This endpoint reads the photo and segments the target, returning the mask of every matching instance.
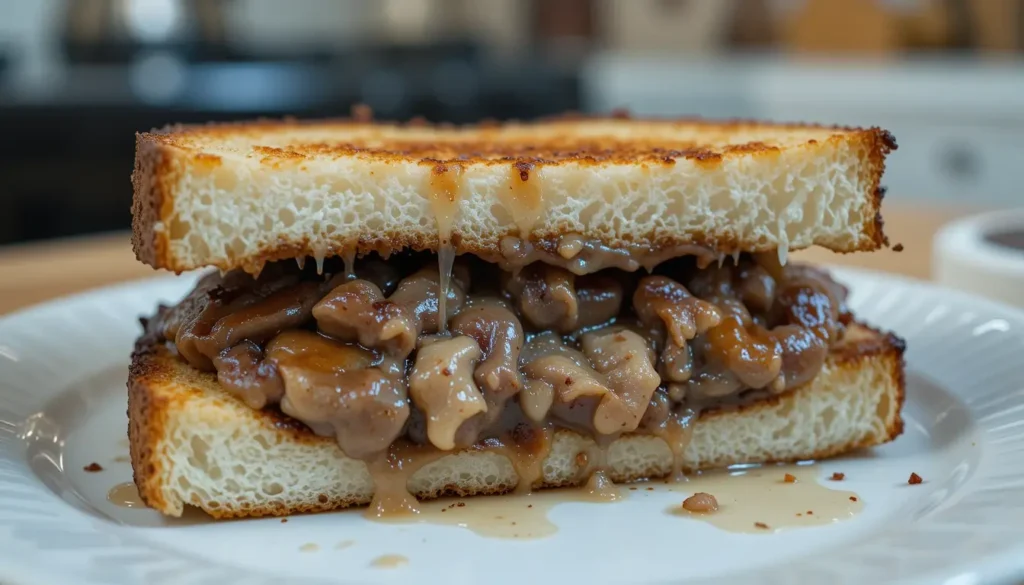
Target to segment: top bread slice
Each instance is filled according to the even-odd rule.
[[[451,221],[450,240],[457,253],[496,254],[503,236],[515,236],[536,241],[572,232],[613,247],[699,245],[724,254],[824,246],[838,252],[872,251],[886,244],[879,213],[885,156],[897,145],[886,130],[735,122],[568,118],[537,122],[465,127],[379,124],[357,121],[277,121],[171,128],[137,135],[133,204],[134,248],[140,261],[177,272],[208,266],[257,270],[267,261],[297,257],[437,249],[447,221]]]

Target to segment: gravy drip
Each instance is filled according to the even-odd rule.
[[[453,226],[458,216],[462,166],[439,164],[432,169],[429,181],[429,191],[439,237],[438,254],[439,280],[438,314],[439,318],[439,332],[444,333],[447,326],[447,300],[455,256],[455,252],[451,239]]]
[[[605,436],[599,438],[592,448],[587,452],[582,452],[577,455],[577,463],[580,468],[580,473],[577,481],[583,483],[582,494],[584,500],[603,502],[609,502],[619,500],[623,495],[610,477],[611,468],[609,464],[608,453],[610,446],[618,436]]]
[[[511,166],[508,179],[508,188],[500,192],[499,196],[504,206],[511,214],[521,236],[526,236],[530,234],[534,226],[542,217],[544,209],[544,203],[541,193],[540,182],[536,167],[531,163],[519,161]]]
[[[684,408],[677,412],[672,412],[665,421],[651,430],[651,434],[665,441],[672,453],[673,458],[670,479],[675,482],[684,481],[685,477],[683,473],[683,460],[685,452],[692,439],[694,424],[698,417],[697,412],[690,408]]]
[[[517,482],[514,490],[515,494],[529,494],[543,479],[543,465],[551,450],[554,433],[552,426],[528,427],[524,424],[521,428],[528,428],[529,431],[522,433],[510,433],[503,439],[489,439],[484,441],[484,446],[488,450],[504,456],[511,462],[517,477]]]
[[[408,484],[414,474],[428,465],[450,454],[431,447],[419,446],[404,442],[392,444],[387,453],[379,455],[366,463],[374,483],[374,495],[369,507],[365,511],[366,517],[373,519],[390,517],[415,515],[420,513],[420,506],[416,497],[409,492]]]

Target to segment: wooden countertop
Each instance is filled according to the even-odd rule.
[[[58,240],[43,243],[0,247],[0,314],[66,295],[105,285],[162,274],[136,261],[131,250],[129,233],[125,232],[92,237]],[[930,278],[932,238],[939,227],[952,219],[966,214],[966,210],[946,208],[916,209],[908,206],[888,205],[884,208],[885,227],[892,243],[902,243],[905,249],[899,253],[888,250],[861,254],[836,254],[820,249],[805,250],[793,256],[805,261],[859,267],[922,278]]]

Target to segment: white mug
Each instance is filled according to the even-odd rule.
[[[936,234],[933,256],[933,273],[936,280],[943,285],[971,292],[1024,308],[1024,209],[991,212],[970,217],[948,224]]]

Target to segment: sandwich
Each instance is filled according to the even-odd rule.
[[[128,377],[129,440],[135,482],[146,505],[174,517],[190,504],[217,518],[317,512],[362,505],[377,515],[414,512],[421,500],[450,495],[463,497],[576,486],[601,494],[616,483],[665,478],[736,464],[787,462],[831,457],[891,441],[903,431],[904,342],[857,320],[845,304],[847,289],[819,268],[789,262],[789,252],[817,245],[845,254],[886,248],[880,211],[885,156],[897,145],[886,130],[697,120],[644,120],[615,116],[467,126],[376,123],[371,120],[275,121],[170,128],[136,135],[132,242],[139,261],[178,273],[206,269],[189,295],[143,318]]]

